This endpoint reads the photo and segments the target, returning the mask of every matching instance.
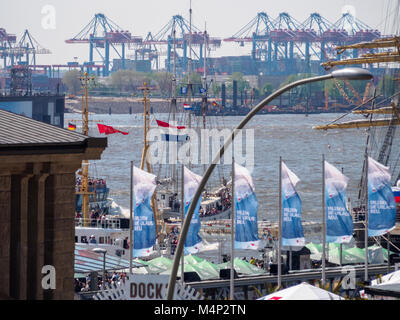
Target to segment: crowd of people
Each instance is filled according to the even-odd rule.
[[[102,212],[98,209],[92,209],[90,213],[89,220],[90,218],[90,226],[93,227],[97,227],[106,228],[110,227],[110,221],[108,216],[106,212]],[[75,215],[75,225],[78,226],[83,226],[84,224],[84,218],[82,212],[77,212],[76,210]]]
[[[231,195],[226,188],[223,188],[218,194],[218,198],[219,196],[220,200],[216,202],[216,205],[208,208],[203,208],[201,205],[199,211],[199,216],[202,217],[212,216],[218,214],[227,210],[231,207],[232,203]]]
[[[102,275],[98,275],[97,280],[97,286],[93,286],[95,287],[94,289],[91,283],[93,281],[90,276],[91,275],[87,275],[86,278],[75,278],[74,283],[74,287],[75,293],[103,290],[105,288],[104,284],[107,286],[112,284],[116,284],[118,285],[126,279],[126,273],[124,272],[119,272],[107,273],[106,271],[106,283],[103,283],[103,279]]]
[[[106,181],[103,179],[88,178],[88,183],[89,189],[93,186],[97,187],[102,188],[106,187]],[[76,191],[80,191],[80,190],[82,183],[82,179],[79,177],[77,177],[76,180]]]

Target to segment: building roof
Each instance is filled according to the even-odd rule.
[[[85,273],[97,271],[102,271],[104,266],[104,258],[103,254],[94,252],[86,247],[76,244],[75,249],[75,254],[74,269],[75,273]],[[127,269],[130,267],[129,260],[127,260],[110,255],[106,253],[106,270],[118,270]],[[132,267],[137,268],[145,265],[138,262],[132,261]],[[97,247],[93,244],[93,249]]]
[[[64,153],[71,152],[71,147],[75,148],[96,147],[105,148],[107,145],[107,138],[96,138],[86,136],[80,133],[61,128],[4,110],[0,110],[0,155],[20,153],[26,153],[27,149],[31,153],[41,153],[45,152],[52,153]]]

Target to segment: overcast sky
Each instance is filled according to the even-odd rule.
[[[51,50],[52,55],[41,55],[38,59],[38,64],[64,64],[68,61],[74,61],[74,57],[78,57],[79,62],[88,61],[89,45],[66,44],[65,40],[73,37],[86,26],[96,13],[103,13],[122,28],[130,31],[134,35],[145,37],[150,30],[155,35],[174,15],[179,14],[189,21],[189,10],[190,0],[148,0],[144,1],[106,0],[1,0],[4,10],[0,10],[0,26],[20,38],[25,29],[29,29],[34,37],[42,46]],[[386,21],[388,11],[394,0],[249,0],[192,0],[193,18],[193,24],[203,30],[206,23],[208,32],[213,37],[226,38],[236,33],[262,10],[275,19],[280,12],[287,12],[295,19],[303,23],[312,12],[317,12],[330,21],[335,22],[341,17],[344,6],[355,12],[356,17],[374,29],[388,33],[390,27]],[[236,44],[223,43],[223,47],[212,52],[213,56],[250,54],[251,46],[240,47]],[[54,7],[55,20],[51,14]]]

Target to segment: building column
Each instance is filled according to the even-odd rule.
[[[11,175],[2,175],[0,178],[0,271],[0,299],[5,299],[9,298],[10,288],[10,241],[11,209],[10,205],[11,191]]]
[[[24,301],[27,297],[27,281],[28,265],[27,261],[28,245],[28,192],[29,180],[34,175],[30,175],[22,176],[20,186],[21,194],[20,199],[21,203],[20,208],[20,231],[18,256],[19,262],[19,267],[17,272],[19,273],[19,299]]]

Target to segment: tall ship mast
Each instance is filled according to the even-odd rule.
[[[375,88],[372,98],[367,101],[367,91],[361,104],[353,109],[351,114],[363,116],[364,119],[343,122],[339,121],[349,114],[342,116],[328,124],[324,125],[315,126],[314,129],[321,130],[326,130],[356,128],[366,128],[367,133],[365,151],[365,155],[361,177],[359,184],[359,191],[357,201],[357,205],[353,208],[352,212],[355,222],[363,223],[366,209],[367,193],[365,180],[367,167],[366,163],[367,155],[372,157],[382,164],[390,167],[392,178],[392,189],[395,195],[400,192],[400,151],[396,142],[396,138],[397,126],[400,125],[400,92],[398,82],[399,78],[399,74],[394,74],[392,79],[394,92],[388,97],[384,97],[379,100]],[[327,70],[333,68],[346,65],[369,65],[382,63],[386,64],[400,62],[400,45],[399,30],[396,30],[396,35],[392,37],[337,47],[337,53],[342,54],[347,50],[371,50],[367,53],[365,53],[358,58],[333,61],[329,61],[322,64]],[[400,203],[397,201],[397,227],[390,233],[392,243],[400,249]],[[395,70],[387,68],[388,72]],[[369,90],[370,84],[366,86]]]
[[[89,226],[90,222],[90,210],[97,210],[101,213],[109,213],[110,209],[110,204],[108,198],[109,189],[107,187],[105,179],[92,179],[89,175],[89,161],[83,159],[82,163],[82,167],[77,174],[81,177],[77,179],[76,188],[76,211],[81,214],[83,218],[84,226]],[[82,134],[89,136],[88,97],[88,91],[89,83],[94,81],[96,78],[89,76],[86,71],[80,78],[81,83],[84,91],[82,97]]]

